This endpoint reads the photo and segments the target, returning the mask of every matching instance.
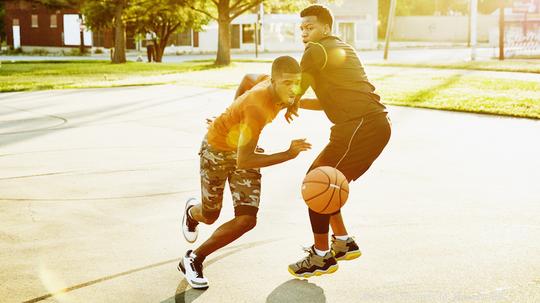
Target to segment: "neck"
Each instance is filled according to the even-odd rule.
[[[283,102],[279,99],[279,98],[275,90],[275,88],[272,82],[271,81],[269,88],[268,86],[268,90],[271,96],[272,102],[277,105],[278,104]]]

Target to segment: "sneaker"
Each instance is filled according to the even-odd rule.
[[[330,251],[324,256],[318,256],[314,250],[314,246],[308,248],[304,248],[304,251],[308,253],[308,256],[295,263],[289,265],[288,270],[293,276],[297,277],[306,278],[314,276],[319,276],[323,274],[327,274],[334,273],[338,269],[338,265],[336,260]]]
[[[192,250],[188,250],[186,254],[180,261],[177,267],[177,269],[183,273],[187,281],[192,288],[197,289],[206,289],[209,287],[207,279],[203,275],[203,266],[201,261],[197,259],[195,255],[192,252]]]
[[[346,240],[340,240],[336,238],[332,234],[332,239],[331,250],[336,260],[340,261],[345,260],[352,260],[357,258],[361,256],[361,252],[358,246],[354,240],[354,238],[350,237]]]
[[[195,242],[198,236],[198,226],[199,222],[191,218],[189,211],[191,207],[200,204],[196,198],[191,198],[186,201],[184,214],[182,221],[182,231],[185,238],[189,243]]]

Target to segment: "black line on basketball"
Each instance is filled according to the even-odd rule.
[[[327,192],[329,187],[330,187],[330,183],[327,183],[327,188],[326,186],[325,190],[318,194],[314,196],[309,198],[310,199],[304,200],[307,202],[317,197],[318,197]],[[305,182],[308,183],[312,183],[310,182]]]
[[[336,188],[334,187],[333,186],[333,191],[331,196],[330,199],[329,198],[327,205],[320,211],[322,212],[327,209],[330,204],[335,193]],[[335,179],[337,182],[337,175],[338,177],[337,171],[338,170],[334,169],[335,175]],[[333,182],[332,185],[334,185]],[[340,202],[341,204],[341,201]]]

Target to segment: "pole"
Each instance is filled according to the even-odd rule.
[[[475,61],[476,60],[476,56],[477,34],[477,19],[478,15],[477,12],[478,4],[478,0],[471,0],[470,4],[471,6],[471,10],[470,8],[471,14],[471,61]]]
[[[391,0],[389,12],[388,22],[387,27],[385,40],[384,59],[385,60],[389,59],[388,58],[388,51],[393,24],[395,13],[396,5],[397,0]]]
[[[84,26],[82,14],[79,14],[80,28],[80,54],[84,54],[85,53],[84,38]]]
[[[499,60],[504,60],[504,39],[505,41],[504,32],[504,22],[505,17],[504,8],[504,0],[499,0]]]

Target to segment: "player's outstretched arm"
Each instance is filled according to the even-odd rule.
[[[257,84],[257,79],[258,79],[264,74],[246,74],[243,78],[241,82],[236,91],[234,99],[238,98],[240,96],[250,89],[256,84]]]
[[[302,139],[292,140],[289,149],[283,152],[268,155],[255,153],[258,139],[258,134],[255,138],[244,144],[239,144],[237,155],[237,168],[244,169],[266,167],[284,162],[296,158],[300,152],[305,151],[311,148],[311,144],[305,141],[307,139]]]
[[[299,107],[303,109],[313,110],[317,110],[319,111],[323,110],[322,106],[318,98],[302,98],[299,102]]]

